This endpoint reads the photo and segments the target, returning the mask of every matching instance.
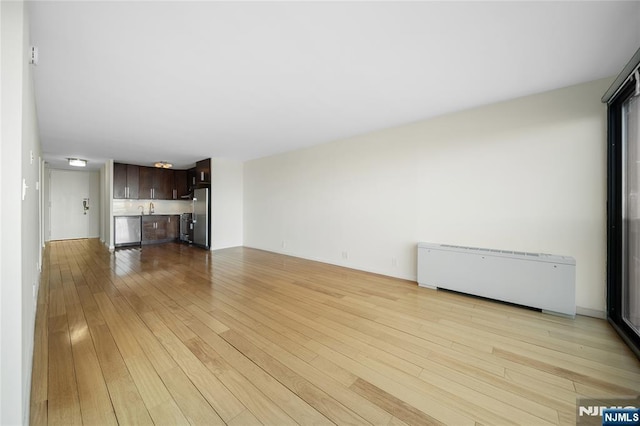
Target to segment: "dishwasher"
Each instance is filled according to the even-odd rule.
[[[135,245],[141,245],[141,216],[117,216],[114,218],[115,222],[115,247],[119,247]]]

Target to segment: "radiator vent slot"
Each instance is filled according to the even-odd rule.
[[[540,253],[471,247],[446,244],[418,243],[418,282],[420,286],[446,289],[536,308],[551,312],[575,316],[575,259],[571,257]]]

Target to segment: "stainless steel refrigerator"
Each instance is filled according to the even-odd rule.
[[[209,249],[210,244],[209,209],[209,188],[202,188],[200,189],[195,189],[193,197],[193,214],[192,218],[193,228],[193,244],[204,248]]]

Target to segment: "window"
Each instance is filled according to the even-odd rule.
[[[602,99],[608,103],[608,160],[607,277],[607,310],[609,321],[640,358],[640,84],[638,70],[640,62],[640,49]]]

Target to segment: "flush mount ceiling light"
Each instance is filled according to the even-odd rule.
[[[70,166],[79,167],[86,167],[87,161],[87,160],[75,158],[68,158],[68,163]]]
[[[172,164],[165,161],[160,161],[155,163],[155,167],[159,168],[163,168],[167,169],[172,167],[173,166]]]

